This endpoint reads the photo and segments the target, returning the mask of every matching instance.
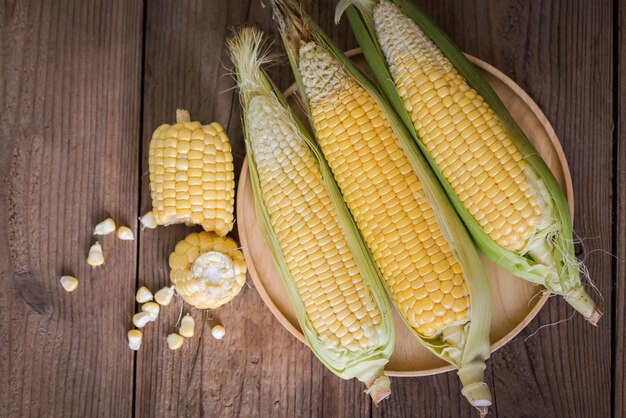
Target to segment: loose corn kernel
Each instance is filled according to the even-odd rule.
[[[169,287],[164,287],[158,291],[154,294],[154,299],[159,305],[164,306],[168,306],[171,301],[174,294],[174,290],[175,288],[173,285]]]
[[[137,290],[136,295],[136,302],[141,303],[145,303],[153,300],[153,295],[151,291],[145,286],[142,286]]]
[[[127,240],[131,241],[134,240],[134,235],[131,229],[126,226],[122,226],[118,229],[117,233],[117,237],[122,240]]]
[[[136,330],[129,330],[127,334],[128,338],[128,344],[130,349],[133,350],[138,351],[142,343],[142,332],[138,330],[134,329]]]
[[[212,335],[215,339],[220,340],[225,336],[225,328],[221,325],[217,325],[212,328],[211,333]]]
[[[63,276],[60,278],[60,282],[63,288],[68,292],[73,292],[78,286],[78,281],[75,277],[71,276]]]
[[[95,267],[103,265],[105,261],[104,256],[101,245],[97,242],[91,246],[88,253],[87,262],[90,266]]]
[[[113,233],[116,229],[116,225],[113,219],[111,218],[107,218],[107,219],[97,224],[94,229],[93,235],[104,236],[102,235],[107,235]]]
[[[184,342],[184,338],[180,335],[176,333],[172,333],[167,336],[167,341],[168,345],[171,350],[177,350],[181,348]]]
[[[132,321],[134,325],[138,328],[142,328],[149,322],[151,322],[151,318],[150,313],[146,312],[139,312],[134,315]]]
[[[193,337],[194,333],[195,322],[193,318],[190,314],[187,314],[186,316],[182,318],[181,323],[181,325],[179,329],[179,334],[186,338],[190,338]]]
[[[148,313],[150,317],[150,321],[155,321],[157,318],[159,314],[160,310],[160,306],[158,303],[152,302],[147,302],[143,304],[141,308],[142,312],[144,312]]]
[[[150,211],[140,217],[140,221],[142,225],[142,227],[150,229],[154,229],[158,226],[154,218],[153,213],[154,212]]]

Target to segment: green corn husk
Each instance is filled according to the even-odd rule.
[[[294,1],[273,1],[274,15],[279,24],[280,31],[295,77],[303,104],[310,118],[309,105],[299,67],[299,50],[301,43],[313,41],[323,48],[346,69],[349,75],[371,94],[374,99],[383,109],[424,189],[426,196],[433,206],[437,220],[461,267],[469,290],[470,298],[469,321],[462,328],[440,333],[430,338],[420,334],[412,327],[400,309],[401,315],[409,328],[417,339],[434,354],[456,367],[463,386],[463,394],[482,414],[486,413],[491,402],[491,395],[484,381],[485,360],[490,356],[489,334],[492,308],[491,289],[477,251],[466,229],[439,184],[428,164],[390,105],[373,85],[329,39],[317,25]],[[314,120],[310,123],[315,128]]]
[[[291,300],[295,307],[300,326],[313,352],[328,369],[343,379],[356,378],[366,384],[367,391],[376,403],[390,395],[390,379],[384,375],[384,367],[388,362],[395,345],[395,332],[391,309],[380,280],[379,273],[347,208],[328,166],[314,142],[284,98],[261,67],[271,61],[264,46],[263,33],[251,28],[243,28],[228,44],[232,60],[235,65],[235,73],[243,111],[244,136],[257,214],[259,218],[261,231],[271,251]],[[331,199],[359,272],[370,292],[372,299],[369,303],[375,304],[379,309],[382,319],[376,330],[378,344],[360,349],[329,346],[317,333],[310,321],[293,275],[288,266],[264,199],[253,144],[257,141],[273,141],[278,147],[282,138],[255,137],[251,132],[249,108],[252,101],[259,98],[272,104],[273,113],[269,122],[289,127],[294,136],[300,140],[304,149],[317,161],[325,189]]]
[[[568,303],[595,326],[602,314],[600,309],[586,292],[581,281],[581,271],[586,272],[582,263],[577,260],[574,252],[572,222],[566,197],[552,173],[491,87],[453,42],[445,34],[415,3],[407,0],[391,1],[429,37],[471,87],[483,97],[503,123],[514,143],[530,167],[529,180],[545,201],[552,216],[549,226],[539,231],[522,251],[511,251],[491,239],[463,204],[420,138],[396,88],[376,34],[373,11],[380,0],[341,0],[336,9],[336,21],[345,12],[359,44],[383,91],[433,169],[472,236],[476,244],[486,255],[518,277],[545,287],[549,292],[563,296]]]

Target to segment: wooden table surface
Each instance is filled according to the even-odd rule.
[[[280,47],[268,8],[258,1],[154,0],[2,0],[0,10],[0,417],[55,416],[360,417],[472,417],[476,415],[461,395],[457,376],[453,373],[423,378],[394,378],[392,398],[374,408],[359,382],[336,379],[305,347],[281,327],[250,285],[232,303],[212,312],[194,311],[198,334],[175,353],[166,348],[165,335],[173,330],[180,311],[174,304],[145,329],[143,347],[137,354],[127,348],[126,333],[136,308],[132,294],[141,283],[155,289],[168,282],[167,256],[188,230],[181,226],[142,231],[134,243],[104,237],[108,264],[94,271],[84,263],[94,224],[109,215],[138,231],[138,216],[150,209],[147,152],[151,132],[161,123],[173,120],[176,107],[187,108],[194,119],[223,123],[232,141],[237,173],[244,157],[240,114],[224,40],[246,22],[270,32]],[[561,140],[572,171],[576,210],[575,229],[585,242],[579,249],[602,296],[605,314],[598,328],[593,328],[554,297],[524,332],[490,358],[486,376],[495,398],[494,417],[598,417],[625,416],[626,400],[625,372],[626,146],[626,31],[626,5],[616,0],[517,0],[419,0],[422,5],[464,50],[494,65],[522,86],[546,113]],[[356,46],[346,23],[333,25],[333,0],[312,1],[310,11],[344,50]],[[68,295],[57,282],[61,274],[75,274],[81,281],[78,290]],[[285,88],[292,80],[285,61],[273,70],[276,83]],[[226,325],[227,336],[221,343],[211,338],[210,327],[217,322]],[[568,320],[537,331],[540,326]]]

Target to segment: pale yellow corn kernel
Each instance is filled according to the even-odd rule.
[[[220,340],[225,336],[225,328],[221,325],[214,325],[216,326],[212,327],[211,334],[215,339]]]
[[[159,305],[164,306],[169,305],[174,295],[175,287],[174,285],[167,287],[167,286],[162,288],[154,294],[154,299]]]
[[[246,271],[242,253],[238,248],[238,244],[230,238],[222,237],[210,232],[190,233],[184,240],[178,243],[170,256],[169,263],[171,269],[170,278],[177,288],[177,292],[188,303],[200,309],[214,309],[232,300],[242,289],[246,279]]]
[[[300,47],[300,69],[311,108],[313,122],[321,148],[327,159],[348,206],[372,253],[398,309],[419,334],[430,337],[457,319],[452,311],[448,316],[433,300],[442,300],[445,295],[440,285],[440,277],[450,275],[464,281],[462,271],[443,234],[417,175],[413,172],[411,164],[383,111],[371,95],[350,77],[330,55],[312,41]],[[357,105],[369,109],[356,120],[352,114],[346,114],[344,110]],[[469,320],[469,295],[463,294],[457,306],[464,306],[463,319]],[[342,339],[352,326],[347,325],[345,330],[339,327],[337,335]],[[317,128],[325,124],[333,129],[327,130]]]
[[[193,318],[190,314],[186,314],[181,320],[181,324],[179,328],[179,334],[186,338],[190,338],[194,336],[194,332],[195,322]]]
[[[150,185],[155,224],[164,225],[179,223],[198,224],[215,231],[219,236],[225,236],[233,227],[234,215],[234,176],[231,151],[229,141],[222,127],[216,123],[204,127],[198,122],[189,122],[181,123],[177,118],[177,124],[161,126],[155,132],[150,143],[149,159],[150,169]],[[179,110],[177,116],[189,117],[188,112]],[[207,208],[215,209],[211,213],[206,213]],[[198,128],[191,130],[190,124]]]
[[[64,289],[68,292],[72,292],[77,288],[79,283],[77,279],[75,277],[71,276],[61,276],[60,281],[61,284]]]
[[[366,290],[357,293],[357,289],[364,289],[365,285],[352,255],[332,201],[323,183],[323,179],[317,161],[303,142],[299,132],[288,122],[289,116],[280,104],[263,95],[250,100],[248,111],[249,135],[259,176],[260,186],[271,221],[295,284],[304,304],[306,313],[315,331],[329,346],[340,347],[342,342],[351,346],[363,335],[368,335],[363,344],[375,346],[379,337],[375,332],[367,333],[366,329],[376,330],[376,322],[380,323],[381,314],[376,305],[371,303],[371,294]],[[331,308],[331,303],[335,306],[346,306],[346,311]],[[348,304],[347,299],[354,294],[354,303]]]
[[[142,332],[138,330],[134,329],[136,330],[129,330],[127,334],[129,348],[132,350],[136,351],[140,349],[142,342]]]
[[[502,123],[488,103],[477,94],[437,47],[410,18],[406,17],[398,7],[390,2],[380,2],[374,10],[374,22],[378,38],[389,65],[390,72],[406,108],[420,138],[465,206],[488,235],[499,244],[513,251],[522,250],[535,233],[543,212],[538,195],[534,192],[526,175],[527,162],[508,136]],[[443,75],[446,80],[446,87],[423,83],[422,77]],[[526,203],[539,209],[530,216],[523,212]],[[439,94],[444,89],[459,92],[448,96]],[[508,233],[512,229],[520,234],[511,240]],[[503,214],[502,218],[485,215],[488,210],[495,214]],[[511,216],[517,213],[524,216]]]
[[[177,350],[181,348],[184,342],[184,338],[180,335],[176,333],[172,333],[167,336],[167,343],[170,350]]]
[[[90,266],[95,267],[100,266],[104,264],[105,260],[101,245],[96,241],[90,248],[88,253],[87,262]]]
[[[149,211],[141,217],[140,216],[140,221],[142,225],[142,227],[150,229],[154,229],[158,226],[154,218],[153,212]]]
[[[145,312],[139,312],[134,315],[132,319],[133,324],[138,328],[142,328],[149,322],[151,322],[151,317],[149,313]]]
[[[101,236],[110,234],[116,231],[116,226],[115,222],[112,218],[108,218],[103,221],[97,224],[94,229],[93,235]]]
[[[153,295],[151,291],[145,286],[141,286],[137,291],[136,294],[135,299],[137,303],[145,303],[153,300]]]
[[[150,321],[155,321],[157,318],[159,314],[160,310],[160,306],[158,303],[154,302],[147,302],[142,304],[141,308],[142,312],[144,312],[148,313],[150,317]]]
[[[130,240],[130,241],[134,240],[134,235],[131,229],[126,226],[120,226],[117,232],[117,237],[121,240]]]

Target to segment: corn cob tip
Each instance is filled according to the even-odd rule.
[[[564,295],[565,300],[577,311],[582,314],[587,321],[592,325],[596,326],[603,314],[602,310],[593,300],[586,291],[582,285],[578,285]]]
[[[597,324],[603,315],[603,311],[597,306],[595,306],[593,312],[591,316],[587,318],[585,318],[590,324],[594,326],[598,326]]]
[[[375,376],[370,382],[366,383],[367,388],[365,393],[369,394],[376,405],[391,395],[391,382],[389,377],[385,375],[381,371],[379,375]]]
[[[485,407],[476,407],[477,410],[480,418],[483,418],[487,416],[489,412],[489,410],[488,406],[483,406]]]
[[[187,110],[183,109],[177,109],[176,112],[176,122],[179,123],[184,123],[189,122],[191,121],[189,112]]]

